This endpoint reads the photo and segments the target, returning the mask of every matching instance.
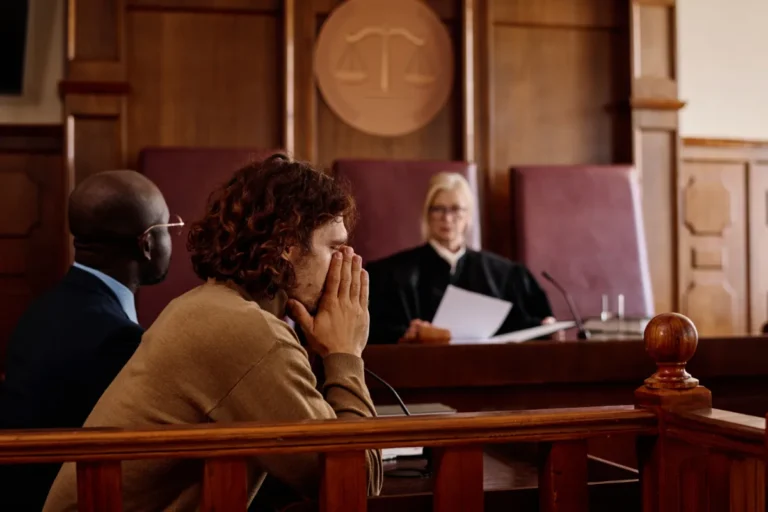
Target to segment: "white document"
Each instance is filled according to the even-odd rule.
[[[468,291],[449,284],[439,305],[432,323],[436,327],[450,330],[453,339],[472,340],[487,339],[498,331],[513,306],[510,302]]]
[[[552,324],[548,324],[520,330],[491,337],[484,340],[469,340],[463,339],[451,340],[450,344],[490,344],[517,343],[532,340],[544,336],[550,335],[556,332],[574,327],[575,321],[563,321]]]

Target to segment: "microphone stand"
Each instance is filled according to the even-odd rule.
[[[547,272],[543,270],[542,276],[554,286],[564,297],[578,329],[577,339],[582,340],[586,340],[590,338],[590,333],[585,328],[583,320],[581,316],[578,312],[574,302],[570,294]]]

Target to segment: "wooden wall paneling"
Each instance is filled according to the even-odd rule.
[[[128,105],[128,164],[135,165],[138,152],[146,146],[248,147],[275,148],[282,145],[284,132],[282,98],[284,70],[282,55],[283,20],[281,11],[228,12],[222,9],[212,12],[189,12],[182,10],[147,9],[134,7],[127,14],[128,61],[131,89]]]
[[[131,90],[126,80],[125,53],[125,18],[126,0],[68,0],[66,65],[64,82],[60,86],[63,102],[63,111],[65,126],[65,189],[68,193],[82,179],[94,173],[111,168],[126,168],[125,96]],[[74,256],[72,247],[69,243],[65,263],[71,262]]]
[[[343,122],[328,106],[318,88],[313,86],[315,97],[312,101],[303,101],[302,108],[311,110],[300,113],[301,119],[315,121],[312,131],[317,141],[311,144],[316,147],[315,161],[321,166],[329,167],[336,158],[381,158],[459,160],[463,158],[463,143],[462,38],[462,0],[431,0],[426,2],[445,23],[453,41],[455,59],[453,89],[445,106],[429,124],[413,133],[397,137],[379,137],[363,133]],[[341,2],[340,0],[313,0],[312,5],[314,12],[314,23],[302,23],[302,35],[296,36],[303,41],[307,40],[307,31],[315,27],[312,42],[313,47],[323,23],[333,8]],[[305,71],[296,71],[303,76],[308,76],[312,60],[304,57],[301,63]],[[317,109],[314,116],[312,109]],[[311,145],[305,141],[304,146]]]
[[[66,270],[66,238],[63,214],[66,194],[62,153],[63,134],[61,126],[8,126],[0,126],[0,372],[4,365],[7,342],[13,328],[34,297],[43,292],[61,278]]]
[[[296,128],[295,123],[296,83],[295,79],[296,63],[296,49],[295,45],[296,35],[296,0],[283,0],[283,65],[284,71],[283,82],[283,97],[284,101],[283,124],[284,129],[282,147],[290,154],[296,154]]]
[[[646,237],[656,313],[678,310],[681,291],[677,253],[677,236],[679,212],[676,187],[680,156],[679,152],[678,111],[684,104],[677,99],[676,32],[675,0],[650,2],[642,0],[631,0],[630,22],[631,30],[631,64],[632,86],[630,105],[632,109],[634,161],[640,175]]]
[[[758,334],[762,332],[762,328],[768,321],[768,145],[754,151],[754,157],[748,164],[748,208],[747,212],[749,228],[748,264],[749,274],[749,316],[750,320],[749,333]]]
[[[487,214],[491,220],[490,231],[499,234],[489,248],[506,255],[512,255],[508,169],[514,165],[611,164],[620,156],[628,162],[630,154],[628,114],[616,108],[629,97],[628,56],[628,28],[626,8],[617,2],[552,0],[531,2],[523,0],[494,0],[492,4],[491,79],[490,169],[487,182],[491,193]],[[624,133],[617,129],[617,123],[622,123]]]
[[[742,162],[708,162],[686,157],[680,177],[680,201],[682,212],[683,227],[680,231],[679,250],[681,273],[680,277],[681,285],[680,310],[696,323],[700,335],[713,336],[745,333],[748,329],[748,310],[747,305],[748,287],[747,248],[747,219],[744,211],[747,198],[747,168]]]
[[[124,28],[125,0],[68,0],[67,25],[67,55],[66,80],[81,82],[121,82],[125,80],[124,54],[125,50]]]
[[[758,334],[768,319],[768,258],[768,143],[731,140],[685,139],[682,149],[681,198],[685,199],[686,178],[698,172],[720,173],[738,176],[739,185],[745,192],[734,197],[729,196],[728,201],[740,201],[732,205],[730,214],[735,226],[744,231],[743,236],[734,236],[730,227],[721,238],[693,237],[698,247],[706,243],[718,249],[694,252],[687,258],[688,238],[681,240],[680,248],[681,260],[681,281],[684,292],[694,284],[689,280],[696,270],[708,270],[710,274],[719,272],[730,291],[735,294],[730,308],[725,313],[713,310],[700,312],[699,315],[713,314],[712,322],[718,317],[721,324],[715,332],[726,334]],[[712,204],[705,212],[690,212],[694,222],[710,222],[719,210]],[[687,236],[691,232],[684,216],[681,221],[681,232]],[[720,319],[723,314],[733,315],[726,320]],[[706,302],[712,302],[714,308],[714,298],[709,297]],[[689,209],[683,203],[683,213]],[[744,281],[744,286],[733,286]]]

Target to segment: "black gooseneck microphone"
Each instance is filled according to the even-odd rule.
[[[564,297],[576,324],[578,331],[577,338],[581,340],[585,340],[590,338],[590,333],[585,329],[583,320],[577,309],[571,295],[547,272],[543,270],[542,276],[554,286]]]
[[[403,412],[407,416],[411,416],[411,414],[404,402],[399,395],[395,389],[387,382],[382,378],[372,371],[367,368],[364,368],[364,371],[387,388],[395,398]]]

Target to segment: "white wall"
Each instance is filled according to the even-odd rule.
[[[768,140],[768,0],[677,0],[678,30],[678,62],[679,98],[687,103],[680,116],[680,132],[682,136],[695,137],[753,139]]]
[[[59,81],[63,78],[64,56],[64,0],[31,0],[29,6],[26,57],[23,95],[19,96],[0,96],[0,124],[57,124],[62,122],[61,104],[57,89]]]

